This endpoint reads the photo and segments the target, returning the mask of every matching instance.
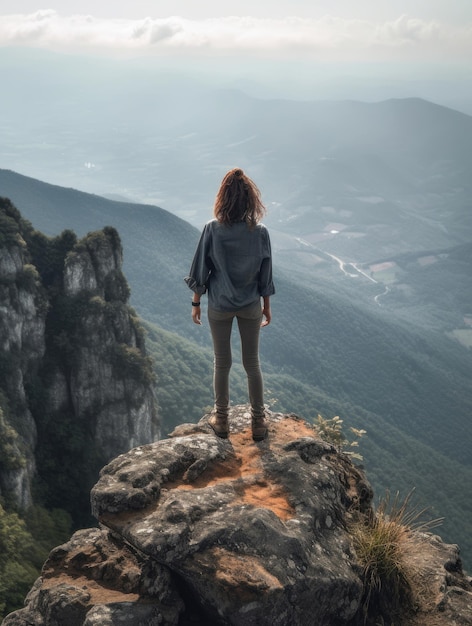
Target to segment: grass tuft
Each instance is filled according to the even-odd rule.
[[[426,509],[411,508],[412,491],[401,501],[398,492],[393,499],[388,491],[386,495],[381,501],[376,511],[369,516],[358,517],[351,528],[356,554],[361,565],[364,584],[364,591],[362,609],[365,624],[392,623],[402,623],[397,621],[414,609],[416,596],[413,573],[407,565],[405,557],[409,549],[418,540],[416,532],[424,532],[439,524],[441,520],[423,521]]]

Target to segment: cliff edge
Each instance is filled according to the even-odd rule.
[[[165,440],[134,448],[106,465],[91,493],[92,510],[101,526],[78,532],[65,544],[52,551],[23,608],[4,619],[4,626],[49,625],[83,626],[224,624],[240,626],[306,626],[375,624],[472,625],[472,582],[463,572],[457,546],[447,545],[430,533],[405,529],[399,569],[404,577],[379,576],[384,588],[373,588],[367,563],[361,557],[354,528],[372,529],[376,516],[372,509],[372,490],[362,470],[354,466],[349,457],[318,437],[312,425],[294,415],[269,413],[269,437],[258,445],[251,440],[249,408],[236,405],[230,413],[231,432],[228,441],[216,438],[207,424],[208,414],[196,424],[182,424]]]

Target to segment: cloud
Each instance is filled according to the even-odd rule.
[[[328,16],[318,19],[299,18],[269,19],[246,17],[232,17],[192,20],[176,17],[157,19],[148,18],[137,20],[99,19],[89,15],[63,16],[52,10],[44,10],[33,13],[0,16],[0,46],[22,45],[37,46],[55,49],[100,49],[106,52],[136,52],[145,54],[177,52],[220,51],[241,53],[290,54],[300,53],[350,58],[353,54],[366,57],[374,51],[388,56],[394,54],[429,56],[437,58],[441,56],[466,56],[472,52],[471,24],[454,28],[435,21],[428,21],[402,16],[393,21],[379,23],[362,20],[336,18]]]

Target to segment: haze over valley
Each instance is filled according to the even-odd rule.
[[[398,98],[377,102],[318,100],[295,101],[288,90],[284,99],[257,98],[231,86],[216,69],[210,80],[197,63],[194,74],[181,63],[168,64],[152,59],[117,60],[95,59],[22,49],[0,50],[0,80],[11,88],[0,104],[1,122],[0,166],[52,183],[117,199],[159,205],[199,228],[210,218],[215,191],[224,172],[235,165],[245,168],[261,188],[268,211],[265,221],[270,228],[276,259],[291,271],[304,273],[306,281],[335,276],[341,286],[390,311],[415,316],[417,323],[436,323],[464,343],[470,345],[470,311],[466,284],[461,285],[458,308],[437,304],[442,312],[418,309],[422,278],[427,275],[428,289],[437,296],[443,285],[429,275],[443,276],[453,271],[455,249],[471,244],[472,214],[470,210],[472,118],[468,115],[420,98]],[[440,82],[434,94],[440,99]],[[421,94],[421,83],[414,89]]]

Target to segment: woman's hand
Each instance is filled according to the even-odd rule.
[[[199,306],[192,306],[192,319],[195,324],[202,325],[201,318],[201,307]]]
[[[264,327],[270,324],[272,316],[271,315],[270,301],[269,297],[264,297],[263,299],[263,303],[262,314],[264,319],[261,324],[261,327]]]

